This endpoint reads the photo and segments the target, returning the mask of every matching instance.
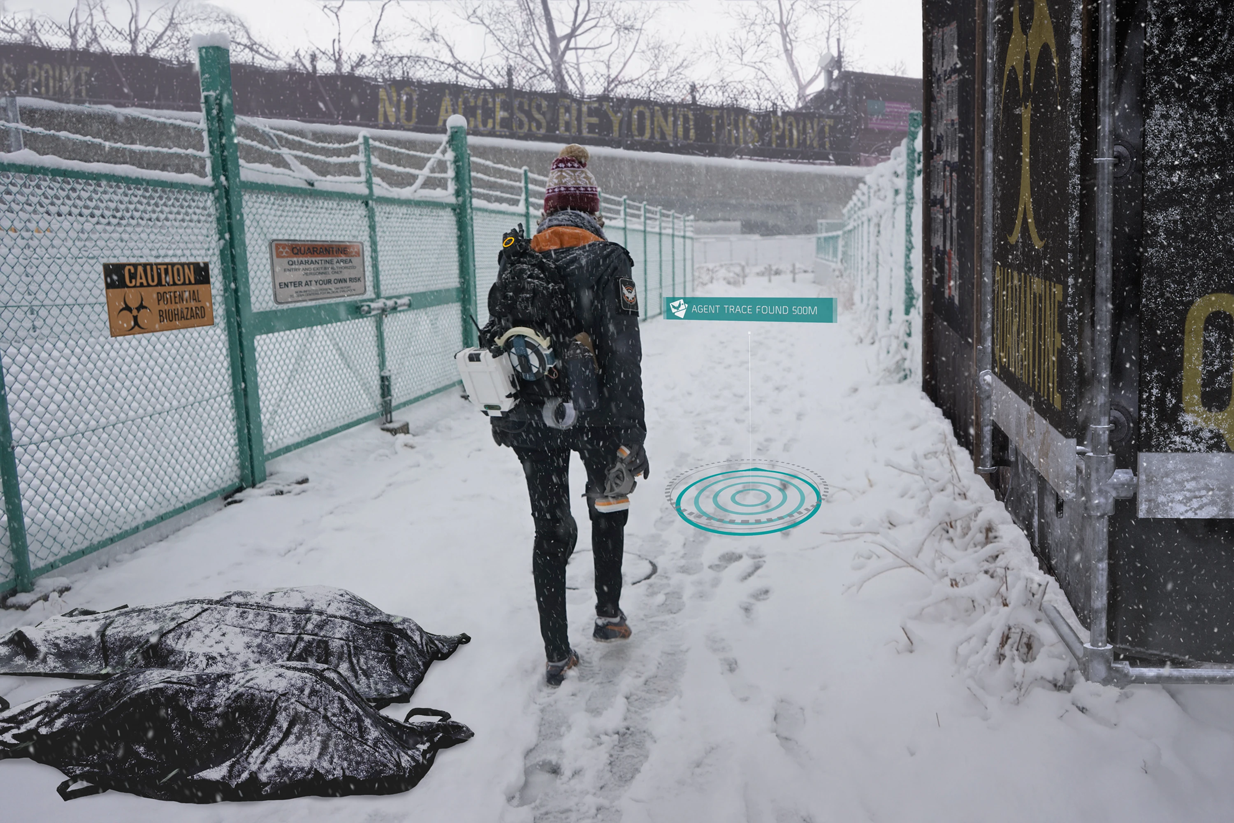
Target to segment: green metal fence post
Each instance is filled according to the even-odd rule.
[[[914,185],[917,173],[918,159],[915,146],[916,140],[921,128],[922,112],[912,110],[909,114],[909,125],[906,148],[905,243],[905,316],[909,315],[915,303],[914,283],[912,278],[914,241],[913,226],[913,213],[915,205]]]
[[[530,188],[529,171],[528,167],[524,166],[522,172],[523,196],[525,215],[526,236],[530,237],[533,233],[533,229],[531,221]]]
[[[663,289],[663,228],[663,212],[662,207],[656,207],[657,215],[656,223],[658,240],[658,261],[659,283],[659,310],[662,311]]]
[[[687,226],[688,220],[687,216],[683,215],[682,220],[682,270],[683,280],[682,287],[683,295],[687,293],[688,289],[689,272],[688,263],[688,230]]]
[[[367,197],[365,203],[368,228],[374,299],[382,298],[378,249],[378,236],[370,135],[362,132],[361,141],[363,168]],[[390,424],[393,419],[393,395],[392,376],[388,368],[386,342],[384,325],[385,317],[384,313],[378,313],[375,319],[375,330],[377,339],[380,409],[382,424]]]
[[[7,391],[2,364],[0,360],[0,479],[2,485],[10,548],[17,592],[27,592],[32,590],[32,580],[22,498],[8,406]]]
[[[647,204],[644,200],[640,205],[642,221],[643,257],[644,279],[644,319],[649,319],[651,310],[649,295],[649,283],[648,270],[649,268],[648,245]]]
[[[693,294],[696,287],[696,242],[696,228],[694,225],[695,219],[692,215],[691,221],[690,234],[689,254],[690,266],[689,270],[690,274],[690,293]]]
[[[675,232],[676,226],[676,215],[675,211],[669,211],[670,223],[670,230],[669,234],[670,246],[670,262],[671,296],[677,297],[676,276],[676,236]]]
[[[239,161],[237,148],[228,49],[216,45],[199,48],[200,82],[210,155],[210,169],[215,197],[225,309],[238,444],[241,482],[246,487],[257,485],[266,479],[264,442],[262,432],[255,341],[250,333],[251,307]]]
[[[623,246],[629,249],[628,212],[628,196],[622,196],[622,216],[623,238]]]
[[[478,335],[474,324],[476,315],[477,297],[476,267],[474,243],[474,217],[469,153],[466,120],[460,115],[452,115],[447,121],[450,148],[453,156],[456,205],[455,206],[462,334],[464,347],[478,346]]]
[[[693,252],[692,233],[693,216],[683,218],[683,264],[685,268],[683,279],[683,296],[688,296],[693,285],[694,273],[692,263]]]

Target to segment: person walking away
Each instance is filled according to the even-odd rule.
[[[546,657],[546,683],[557,687],[580,658],[569,642],[566,609],[566,565],[576,545],[578,529],[569,507],[569,468],[571,452],[579,453],[586,472],[586,497],[591,528],[595,578],[596,612],[592,638],[604,642],[628,639],[632,633],[620,604],[625,528],[634,476],[650,476],[645,449],[646,428],[642,390],[638,295],[632,275],[632,260],[624,247],[605,238],[598,186],[587,166],[589,154],[583,146],[570,144],[552,161],[541,220],[529,244],[559,275],[573,301],[573,335],[570,345],[596,372],[595,404],[578,403],[578,410],[555,399],[522,399],[511,412],[492,419],[493,436],[498,445],[511,446],[523,465],[534,523],[533,574]]]

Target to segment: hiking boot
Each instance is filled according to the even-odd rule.
[[[596,617],[593,633],[593,638],[600,642],[608,642],[628,639],[632,633],[623,612],[619,610],[617,617]]]
[[[564,659],[560,661],[548,661],[546,664],[546,674],[545,676],[547,685],[554,687],[560,686],[564,679],[566,671],[573,668],[579,664],[580,659],[576,652],[571,650],[570,654]]]

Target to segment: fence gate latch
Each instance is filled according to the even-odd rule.
[[[1138,479],[1131,469],[1118,469],[1113,472],[1106,484],[1114,499],[1131,499],[1135,497]]]

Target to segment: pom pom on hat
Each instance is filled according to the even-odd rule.
[[[589,153],[586,148],[578,144],[569,144],[562,148],[559,153],[559,157],[577,159],[585,167],[589,159]]]
[[[594,177],[586,167],[590,152],[579,144],[569,144],[561,149],[557,158],[552,161],[547,183],[544,204],[545,215],[562,210],[574,210],[596,215],[600,210],[599,187]]]

